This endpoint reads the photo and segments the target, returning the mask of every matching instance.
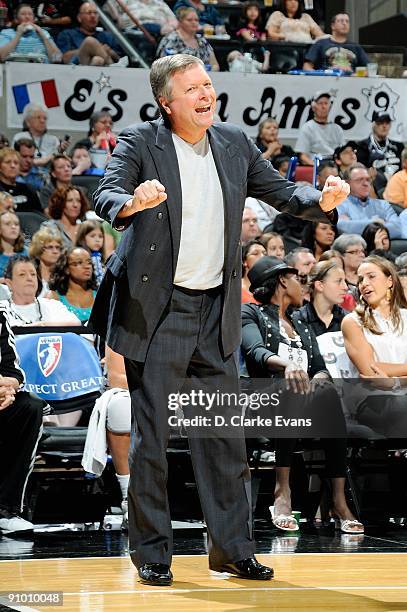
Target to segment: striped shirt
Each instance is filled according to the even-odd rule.
[[[16,378],[21,385],[25,381],[24,373],[19,364],[19,360],[15,345],[15,338],[10,326],[8,306],[7,303],[2,302],[0,305],[0,373],[2,376]]]
[[[40,57],[43,63],[50,63],[45,45],[42,39],[36,31],[33,30],[25,32],[20,39],[16,47],[11,53],[10,55],[16,55],[14,54],[23,55],[34,54]],[[16,36],[16,31],[12,28],[8,28],[1,31],[0,36],[0,48],[12,41]],[[45,30],[43,30],[46,38],[52,40],[51,35]]]

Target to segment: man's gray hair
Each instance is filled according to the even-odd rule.
[[[358,169],[362,169],[367,170],[366,166],[360,162],[355,162],[355,163],[350,166],[350,167],[346,169],[343,175],[344,180],[348,183],[351,178],[351,177],[353,170]]]
[[[150,83],[153,95],[155,100],[162,110],[159,101],[160,96],[168,100],[171,100],[171,86],[170,81],[172,76],[178,72],[183,72],[195,65],[205,66],[202,60],[194,56],[185,54],[174,54],[176,55],[165,56],[154,61],[151,67],[150,74]]]
[[[395,261],[395,264],[399,272],[402,268],[403,269],[407,268],[407,252],[405,252],[399,255],[398,255]]]
[[[288,253],[287,254],[284,258],[284,262],[289,266],[294,267],[297,262],[298,255],[301,253],[308,253],[313,254],[311,249],[310,249],[306,247],[298,247]]]
[[[401,154],[401,157],[402,161],[406,161],[407,159],[407,148],[404,148]]]
[[[27,104],[24,108],[23,117],[23,121],[25,121],[30,118],[33,114],[39,111],[43,112],[47,114],[47,109],[45,106],[38,103],[29,103],[31,104]]]
[[[343,255],[348,248],[352,246],[362,246],[365,250],[367,246],[366,241],[360,235],[356,234],[343,234],[336,238],[330,249],[339,251]]]

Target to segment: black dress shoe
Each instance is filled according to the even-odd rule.
[[[212,571],[223,572],[227,572],[243,579],[260,580],[270,580],[274,575],[273,569],[260,564],[254,557],[249,557],[249,558],[232,563],[226,563],[218,567],[211,567]]]
[[[173,576],[169,566],[165,564],[147,563],[141,566],[138,570],[139,575],[140,579],[143,584],[162,586],[170,586],[173,580]]]

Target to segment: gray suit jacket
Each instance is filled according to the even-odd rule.
[[[150,342],[170,300],[180,244],[182,213],[182,195],[178,163],[171,132],[161,119],[129,127],[121,134],[105,174],[94,197],[96,213],[117,228],[125,227],[123,239],[107,265],[107,271],[97,296],[91,318],[92,327],[105,338],[112,349],[131,359],[143,362]],[[240,240],[242,214],[246,196],[262,199],[279,210],[306,219],[327,221],[318,204],[321,193],[310,187],[299,187],[281,177],[242,131],[234,125],[219,123],[211,127],[208,132],[212,151],[223,192],[226,235],[223,283],[223,308],[220,331],[223,354],[229,356],[239,344],[241,332],[240,303],[241,279],[241,255]],[[168,198],[156,208],[144,211],[124,220],[117,217],[118,212],[131,197],[137,185],[148,179],[157,179],[165,186]]]

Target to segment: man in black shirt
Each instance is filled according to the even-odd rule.
[[[401,154],[404,147],[403,143],[392,140],[388,138],[391,127],[392,119],[388,111],[374,112],[371,134],[365,139],[357,143],[357,148],[356,153],[358,162],[363,163],[367,168],[372,169],[370,173],[374,182],[373,185],[378,197],[381,198],[389,178],[395,173],[401,169]]]
[[[304,70],[315,70],[338,69],[348,72],[354,72],[357,66],[367,66],[368,58],[362,47],[358,44],[347,40],[350,28],[349,16],[346,14],[336,14],[331,21],[331,27],[332,35],[328,38],[323,38],[314,43],[309,49],[305,55]]]
[[[30,212],[35,211],[42,212],[41,204],[37,194],[32,188],[22,183],[17,183],[16,179],[20,172],[20,164],[19,153],[13,149],[9,148],[5,148],[0,151],[0,191],[4,191],[10,193],[13,197],[17,212]]]

